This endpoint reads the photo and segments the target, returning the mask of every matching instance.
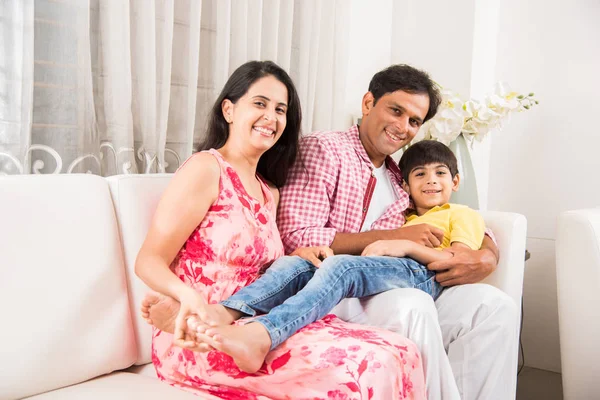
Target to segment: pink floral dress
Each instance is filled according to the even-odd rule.
[[[171,334],[155,329],[153,333],[153,362],[160,379],[206,398],[241,399],[425,399],[424,376],[420,356],[415,345],[401,336],[386,330],[343,322],[333,315],[328,316],[307,326],[269,354],[261,370],[253,375],[238,370],[231,357],[218,351],[196,353],[172,345],[173,338]],[[171,266],[172,270],[183,281],[201,293],[209,303],[217,303],[258,278],[262,267],[283,255],[283,247],[275,221],[276,209],[270,189],[261,181],[265,202],[263,206],[246,192],[237,174],[216,150],[209,150],[216,158],[221,166],[220,193],[203,220],[186,242]]]

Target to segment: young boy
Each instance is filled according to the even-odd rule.
[[[435,273],[427,269],[426,265],[437,260],[451,258],[453,254],[439,250],[453,246],[466,246],[475,250],[480,248],[485,232],[483,219],[478,213],[465,206],[448,203],[452,192],[458,190],[459,182],[456,157],[442,142],[422,141],[410,146],[398,163],[404,179],[403,188],[410,195],[413,207],[407,210],[407,225],[428,223],[445,231],[441,247],[434,249],[406,240],[383,240],[375,242],[365,248],[361,257],[344,255],[327,257],[317,269],[309,262],[297,257],[285,257],[276,261],[270,268],[287,268],[288,273],[292,267],[295,274],[286,274],[291,278],[283,282],[273,279],[277,274],[266,274],[254,283],[242,289],[216,307],[225,306],[233,316],[251,316],[265,312],[244,325],[228,325],[213,327],[202,326],[198,328],[198,340],[232,356],[239,368],[247,372],[256,372],[262,365],[268,353],[303,327],[325,316],[342,300],[349,297],[365,297],[396,288],[416,288],[427,292],[436,300],[443,288],[435,279]],[[390,263],[390,257],[397,257]]]

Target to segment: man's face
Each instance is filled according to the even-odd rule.
[[[369,92],[363,97],[362,110],[363,118],[359,129],[361,141],[373,164],[377,167],[381,166],[387,156],[396,152],[411,141],[415,137],[427,114],[429,106],[429,97],[426,93],[412,94],[401,90],[383,95],[374,105],[373,95]]]

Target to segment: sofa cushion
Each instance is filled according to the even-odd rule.
[[[138,357],[135,364],[142,365],[151,362],[151,351],[152,331],[150,326],[142,319],[139,311],[142,300],[146,292],[150,290],[135,274],[134,269],[136,257],[148,231],[154,213],[161,196],[173,174],[155,174],[153,175],[121,175],[107,178],[118,218],[123,247],[127,278],[130,296],[130,305],[132,314],[133,324],[138,346]]]
[[[192,394],[171,386],[156,379],[134,374],[122,372],[118,372],[109,375],[100,377],[80,384],[49,392],[28,398],[38,400],[127,400],[139,399],[150,400],[158,399],[180,400],[216,399],[218,398],[210,395],[196,396]]]
[[[149,364],[141,365],[134,365],[124,371],[128,372],[145,376],[155,378],[157,378],[157,373],[155,368],[153,364],[151,363],[147,363]]]
[[[78,383],[131,365],[137,357],[128,301],[121,246],[113,207],[107,183],[103,178],[91,175],[38,175],[0,178],[0,302],[2,306],[3,329],[0,344],[0,398],[15,399]]]

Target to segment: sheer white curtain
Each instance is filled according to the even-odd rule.
[[[349,12],[344,1],[294,0],[3,0],[0,4],[0,174],[88,172],[105,176],[124,173],[173,172],[192,152],[204,133],[206,116],[216,96],[233,70],[248,60],[273,60],[289,72],[298,87],[304,113],[303,130],[329,129],[342,109],[348,48],[346,37]]]
[[[28,158],[31,145],[32,106],[33,100],[33,53],[34,49],[33,14],[33,0],[4,2],[0,4],[0,172],[17,173],[29,172],[23,169],[23,160]]]

